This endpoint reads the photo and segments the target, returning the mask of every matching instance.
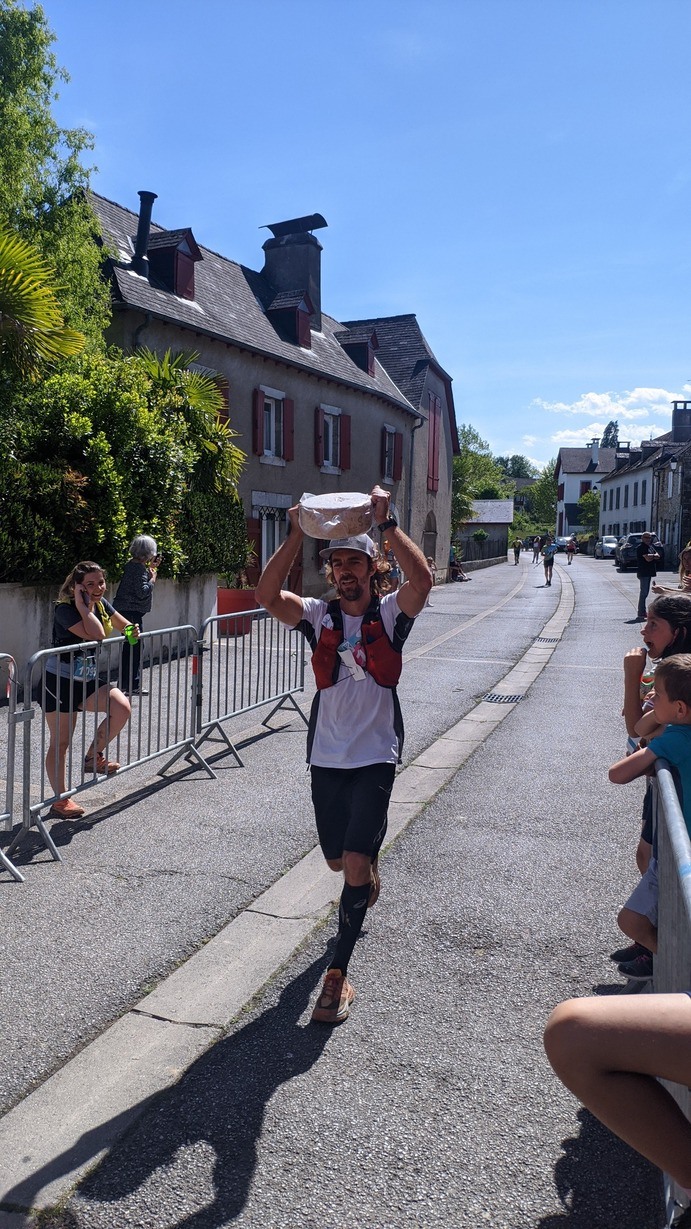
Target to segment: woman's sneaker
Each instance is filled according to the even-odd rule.
[[[648,951],[631,961],[618,964],[619,972],[630,980],[637,981],[647,981],[652,979],[653,975],[653,955]]]
[[[83,817],[85,813],[85,809],[77,804],[70,798],[53,803],[47,817],[49,819],[55,818],[64,819],[77,819]]]
[[[625,963],[634,960],[639,956],[649,954],[649,950],[639,943],[635,942],[626,947],[618,949],[610,954],[610,959],[616,963]]]

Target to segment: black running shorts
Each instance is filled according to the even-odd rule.
[[[344,769],[311,766],[312,796],[320,845],[326,860],[340,859],[344,851],[359,853],[373,858],[378,852],[386,832],[388,807],[395,774],[395,764],[377,763],[358,768]]]

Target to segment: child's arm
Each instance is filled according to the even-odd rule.
[[[609,780],[614,783],[625,784],[645,774],[653,765],[657,757],[648,747],[637,751],[614,764],[609,771]]]
[[[625,722],[627,734],[632,737],[636,734],[636,723],[642,718],[642,705],[640,697],[640,682],[646,662],[646,649],[639,647],[628,651],[625,655],[623,664],[624,670],[624,703],[622,712]]]
[[[644,713],[640,721],[636,723],[635,730],[636,735],[649,741],[663,733],[665,727],[659,724],[655,716],[654,710],[652,709]]]

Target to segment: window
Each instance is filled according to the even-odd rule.
[[[616,492],[616,509],[620,509],[620,499],[621,489],[617,487]]]
[[[350,468],[350,433],[351,417],[336,407],[322,404],[316,407],[315,414],[315,464],[326,472],[342,472]]]
[[[633,506],[637,506],[638,502],[638,482],[634,482],[633,487],[633,496],[632,500]]]
[[[581,497],[591,489],[591,482],[585,480],[580,482],[579,498]]]
[[[628,483],[624,485],[624,508],[627,508],[629,504],[629,487]]]
[[[428,451],[427,490],[435,493],[439,488],[439,462],[441,427],[441,400],[434,392],[429,392]]]
[[[294,458],[294,402],[281,391],[263,387],[254,390],[253,401],[253,453],[267,464],[281,464]]]
[[[563,501],[564,497],[564,484],[563,482],[558,485],[557,498],[559,502]]]
[[[383,481],[390,483],[398,481],[402,473],[402,444],[403,440],[402,433],[397,431],[392,426],[384,425],[382,429],[381,444],[381,469]]]
[[[647,494],[647,480],[643,479],[641,482],[641,504],[644,505],[646,504]]]
[[[674,477],[673,473],[670,468],[667,472],[667,497],[671,498],[673,494],[673,483]]]
[[[611,488],[609,494],[609,508],[610,512],[613,508],[614,500],[614,490],[615,489]]]

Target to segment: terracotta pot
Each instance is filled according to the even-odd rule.
[[[217,615],[229,615],[250,610],[258,609],[254,589],[240,589],[218,588],[217,593]],[[245,635],[250,631],[253,620],[249,618],[236,618],[218,621],[218,636],[234,636]]]

